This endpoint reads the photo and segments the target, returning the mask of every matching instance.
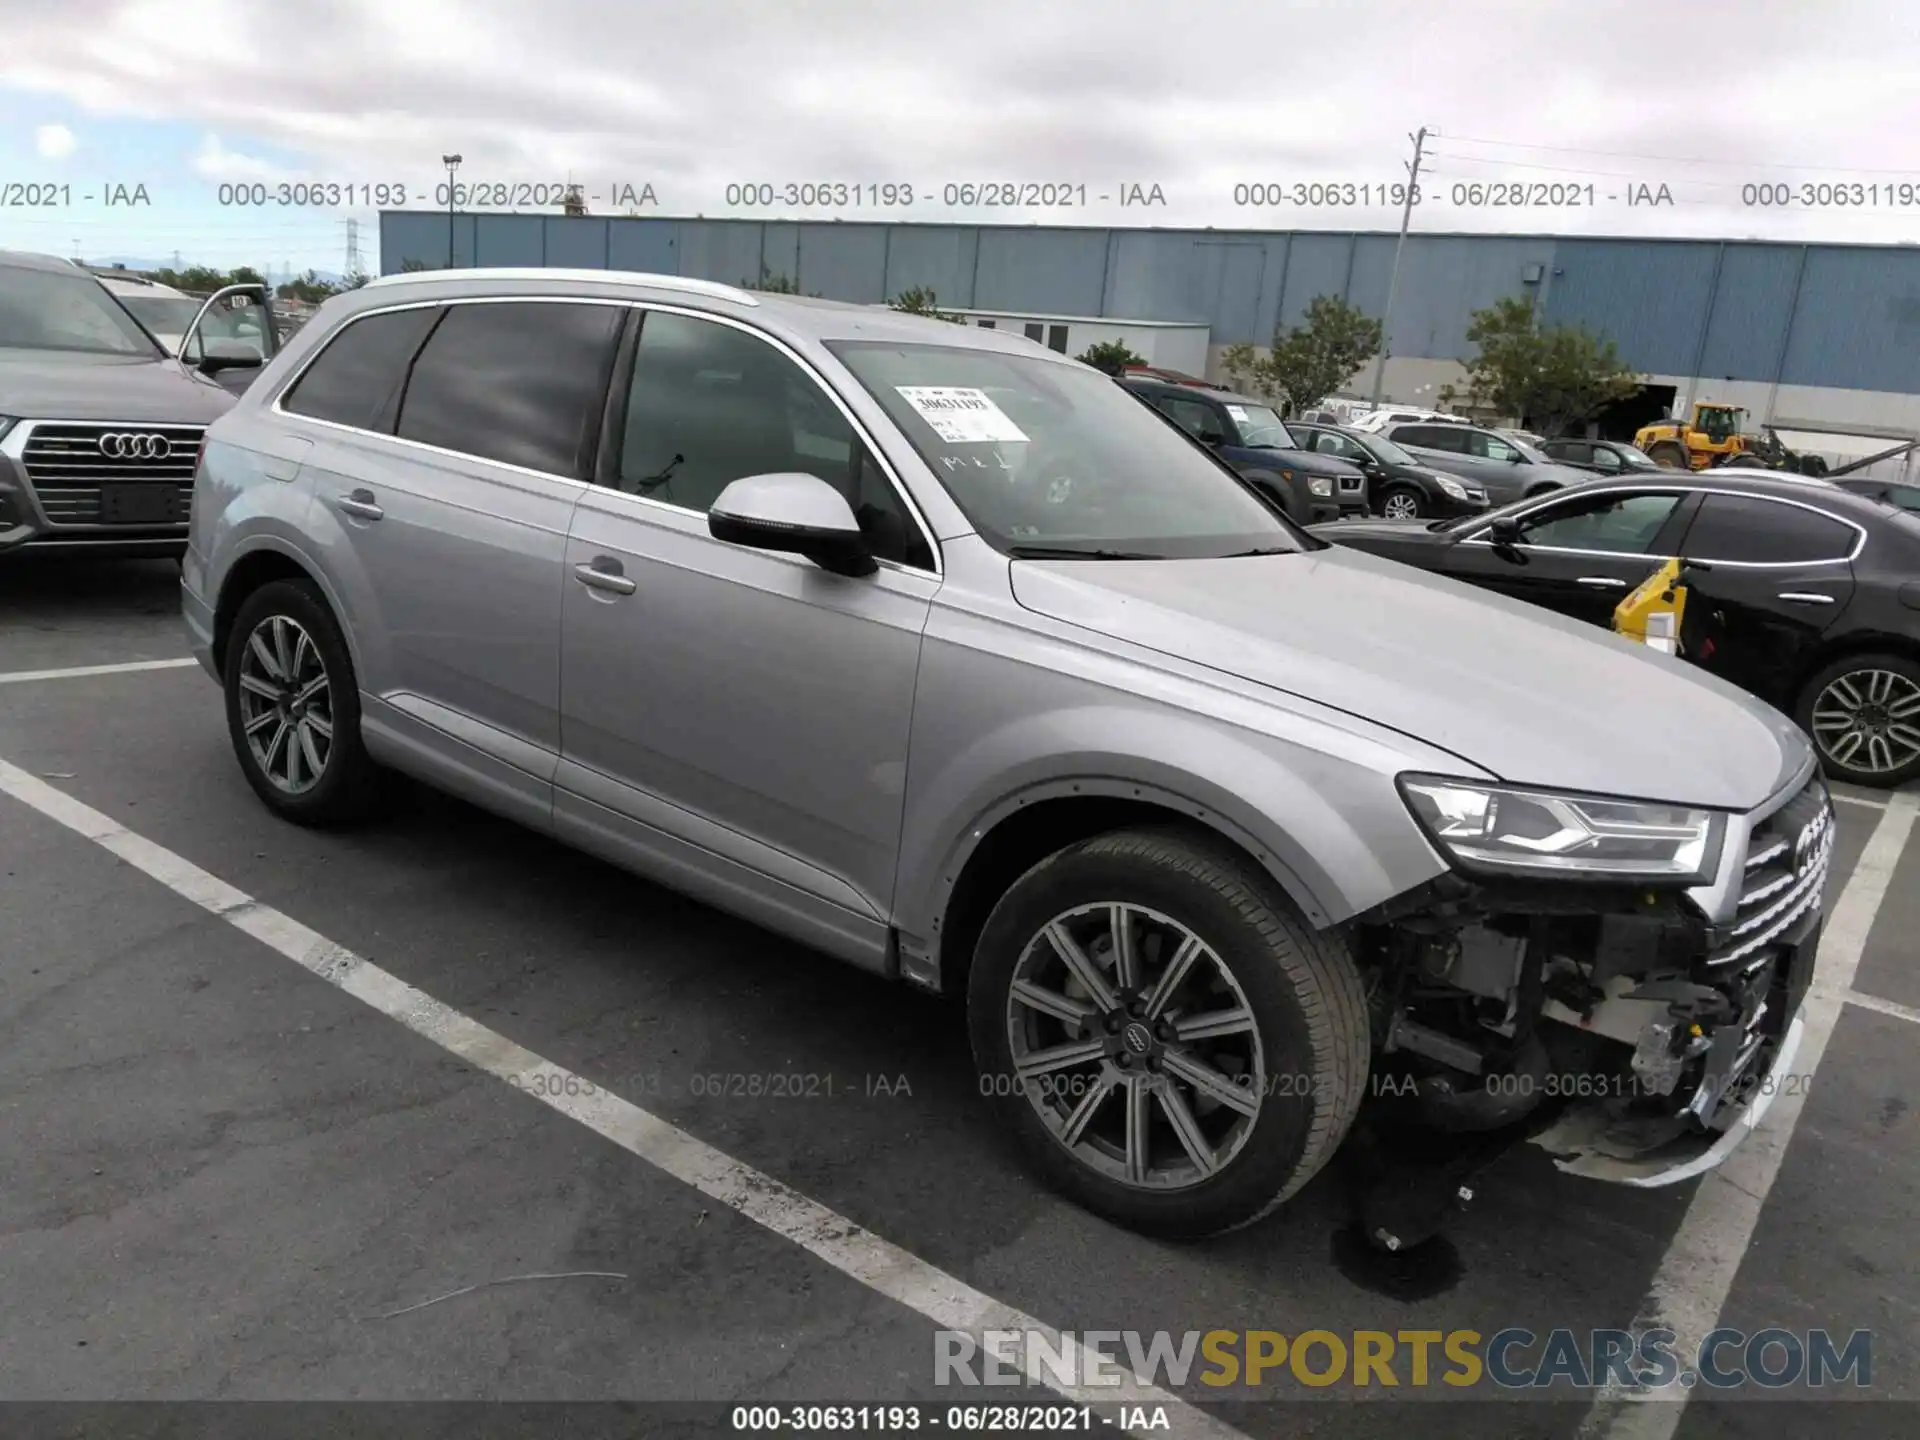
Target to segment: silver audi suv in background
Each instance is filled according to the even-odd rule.
[[[1467,1148],[1531,1138],[1582,1175],[1660,1185],[1716,1164],[1756,1120],[1799,1038],[1833,830],[1809,741],[1783,715],[1684,664],[1547,612],[1313,539],[1096,370],[1013,338],[879,309],[619,272],[480,270],[391,276],[329,301],[210,433],[198,475],[182,597],[197,656],[222,686],[237,763],[264,803],[293,822],[327,824],[370,813],[389,771],[404,772],[868,970],[964,1000],[983,1093],[1038,1172],[1100,1214],[1154,1233],[1200,1236],[1253,1221],[1304,1186],[1356,1124]]]

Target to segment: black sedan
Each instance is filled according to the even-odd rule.
[[[1909,512],[1920,513],[1920,485],[1857,477],[1845,477],[1832,482],[1854,493],[1865,495]]]
[[[1685,557],[1691,571],[1682,650],[1688,659],[1792,715],[1814,739],[1830,776],[1862,784],[1895,785],[1920,776],[1920,518],[1827,482],[1725,470],[1696,475],[1664,470],[1655,476],[1592,481],[1469,518],[1423,522],[1343,521],[1313,527],[1320,537],[1444,574],[1608,628],[1617,603],[1670,557]]]
[[[1538,448],[1555,461],[1610,477],[1658,470],[1662,468],[1650,457],[1628,442],[1590,439],[1560,438],[1544,441]]]
[[[1303,448],[1342,459],[1359,466],[1366,475],[1373,510],[1392,520],[1475,515],[1489,508],[1485,489],[1471,480],[1448,473],[1421,461],[1388,438],[1338,425],[1289,421],[1288,428]]]

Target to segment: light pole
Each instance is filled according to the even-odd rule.
[[[463,159],[458,153],[442,156],[442,163],[447,169],[448,176],[447,191],[448,217],[448,254],[447,265],[449,269],[454,268],[454,251],[455,201],[456,197],[455,174]]]

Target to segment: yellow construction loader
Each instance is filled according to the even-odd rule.
[[[1781,470],[1812,475],[1826,474],[1826,463],[1818,456],[1800,456],[1783,443],[1771,426],[1753,434],[1745,429],[1747,412],[1743,407],[1707,402],[1695,402],[1690,419],[1668,419],[1642,428],[1636,433],[1633,444],[1664,468],[1701,470],[1739,460]]]

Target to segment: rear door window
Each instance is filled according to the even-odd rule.
[[[1706,495],[1685,537],[1683,553],[1694,560],[1754,564],[1815,564],[1848,559],[1859,537],[1853,527],[1823,512],[1774,499],[1717,493]]]
[[[430,306],[371,314],[349,322],[311,362],[280,403],[290,413],[364,430],[390,431],[389,402],[397,392],[415,354],[442,311]]]
[[[399,437],[492,461],[574,479],[588,478],[587,447],[603,407],[623,307],[599,304],[511,301],[453,304],[413,366],[401,404],[397,432]]]
[[[1465,432],[1427,425],[1406,425],[1394,429],[1390,437],[1398,444],[1418,446],[1458,453],[1465,453]]]

